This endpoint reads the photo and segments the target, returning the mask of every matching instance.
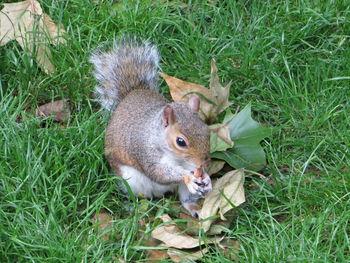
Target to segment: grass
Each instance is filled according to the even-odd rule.
[[[209,79],[211,58],[216,57],[221,79],[225,82],[233,80],[231,99],[235,108],[252,102],[255,118],[275,128],[274,136],[263,143],[269,163],[263,173],[274,179],[271,185],[258,178],[248,178],[246,184],[247,201],[225,233],[241,243],[240,262],[350,262],[350,256],[350,169],[350,114],[350,67],[350,8],[347,1],[188,1],[185,7],[180,6],[180,1],[130,1],[40,0],[44,10],[56,21],[63,23],[67,31],[67,46],[52,47],[53,61],[58,71],[51,76],[43,73],[33,60],[13,41],[0,48],[0,135],[0,262],[108,262],[112,261],[141,262],[146,260],[146,252],[138,249],[143,244],[139,237],[139,219],[171,211],[169,198],[149,202],[147,210],[141,207],[145,201],[135,200],[135,212],[127,212],[116,181],[103,158],[103,138],[107,120],[89,96],[94,85],[88,58],[95,48],[125,34],[134,35],[149,39],[159,47],[162,57],[162,71],[188,81],[206,85]],[[44,124],[33,115],[36,106],[52,100],[69,97],[73,105],[72,115],[65,126],[48,119]],[[92,225],[93,214],[105,208],[117,218],[109,232],[114,238],[103,243]],[[231,262],[218,247],[213,247],[201,262]],[[144,236],[156,225],[149,224]],[[163,82],[162,89],[167,96],[168,92]],[[18,115],[27,117],[18,122]]]

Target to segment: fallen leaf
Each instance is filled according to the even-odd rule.
[[[212,153],[218,151],[224,151],[234,146],[234,144],[230,137],[230,132],[229,127],[225,124],[216,124],[209,126],[209,127],[211,131],[210,138],[210,152]]]
[[[151,263],[155,262],[159,262],[161,260],[169,257],[168,252],[167,250],[157,249],[152,249],[148,251],[149,255],[149,256],[146,262]]]
[[[222,112],[232,104],[233,103],[229,102],[230,88],[231,82],[228,83],[226,87],[224,87],[220,84],[218,74],[217,75],[218,70],[217,68],[215,59],[213,58],[211,61],[211,72],[210,87],[210,91],[211,89],[213,96],[214,94],[216,105],[217,103],[216,110],[217,114],[219,114]]]
[[[238,206],[244,202],[245,202],[245,197],[243,185],[244,181],[244,173],[242,169],[238,169],[227,173],[222,177],[217,180],[214,185],[212,190],[205,199],[202,208],[201,212],[199,216],[200,219],[207,219],[202,223],[202,227],[206,233],[215,219],[208,219],[209,217],[213,217],[219,213],[221,219],[225,220],[224,214],[233,208],[231,202],[234,206]]]
[[[215,220],[214,221],[211,225],[209,229],[206,233],[207,236],[212,236],[221,234],[224,230],[229,228],[231,222],[232,216],[226,216],[225,214],[225,216],[227,220],[223,221],[219,218]]]
[[[240,242],[236,240],[230,239],[224,239],[220,245],[219,246],[223,251],[224,257],[233,261],[239,262],[238,254],[240,250]]]
[[[179,225],[180,228],[186,233],[192,236],[198,236],[200,232],[201,227],[201,223],[198,219],[194,218],[193,217],[183,213],[180,213],[179,218],[184,219],[186,220],[186,224],[185,226]],[[206,232],[206,236],[216,236],[220,234],[224,231],[224,229],[229,227],[230,221],[222,221],[218,219],[214,221],[214,222],[210,227],[210,229]],[[228,218],[232,220],[232,217]]]
[[[207,248],[203,248],[192,252],[193,251],[184,251],[172,250],[168,250],[167,254],[169,255],[171,260],[174,262],[192,262],[198,260],[204,256],[208,251],[208,249]]]
[[[49,44],[65,43],[66,41],[62,36],[65,32],[63,26],[57,26],[49,16],[43,12],[39,2],[35,0],[22,1],[22,2],[3,4],[4,8],[0,12],[0,47],[12,40],[16,40],[22,48],[28,51],[31,56],[36,58],[39,66],[47,73],[53,72],[55,69],[50,60],[51,54]]]
[[[159,262],[161,260],[169,257],[167,253],[167,249],[147,249],[148,256],[146,262],[151,263]],[[142,245],[146,247],[164,247],[164,244],[162,244],[157,240],[149,236],[146,236],[142,242]]]
[[[93,218],[93,222],[96,224],[95,229],[98,232],[102,234],[101,236],[102,240],[107,241],[108,241],[109,237],[108,236],[108,230],[111,226],[112,220],[113,222],[112,218],[110,214],[104,211],[101,212],[97,214],[94,214]]]
[[[225,161],[217,160],[212,160],[210,163],[207,171],[208,175],[216,174],[217,173],[224,167],[225,163]]]
[[[257,171],[263,168],[266,163],[265,153],[260,143],[262,139],[271,136],[271,129],[264,127],[260,124],[252,119],[251,114],[251,106],[249,103],[245,108],[236,115],[235,115],[228,109],[223,122],[229,127],[231,139],[235,142],[232,148],[225,151],[215,152],[211,154],[211,157],[226,161],[231,167],[238,168],[248,168],[246,169]]]
[[[60,122],[64,121],[68,119],[70,115],[69,103],[69,99],[64,99],[45,104],[38,107],[37,108],[35,112],[36,116],[46,117],[50,116],[54,116],[56,121]]]
[[[184,226],[183,227],[180,223],[179,226],[185,233],[190,235],[193,236],[198,236],[200,229],[200,223],[198,219],[193,217],[189,215],[184,213],[180,213],[179,216],[180,219],[182,219],[186,220],[186,225]]]
[[[225,87],[224,87],[219,83],[219,79],[217,73],[217,69],[214,58],[211,64],[211,72],[210,89],[200,85],[189,82],[184,81],[174,77],[168,75],[164,73],[159,73],[164,79],[169,87],[170,93],[174,101],[180,101],[187,102],[192,94],[195,94],[199,96],[201,100],[199,112],[200,117],[207,123],[211,124],[216,122],[218,114],[219,114],[232,104],[228,100],[229,97],[230,83]]]
[[[224,238],[222,237],[211,239],[202,240],[193,237],[184,233],[184,231],[181,231],[174,222],[171,222],[172,220],[169,215],[163,214],[160,218],[163,222],[168,224],[161,225],[156,228],[152,231],[152,237],[163,242],[165,246],[174,248],[179,249],[190,249],[198,247],[204,244],[208,244],[217,243],[221,241]]]
[[[159,226],[152,231],[152,237],[161,241],[165,243],[166,246],[181,249],[185,249],[194,248],[199,246],[204,242],[202,242],[197,238],[192,237],[186,234],[181,233],[180,229],[176,226],[176,224],[172,222],[173,223],[166,224]],[[164,223],[168,222],[172,220],[167,214],[165,214],[160,217]]]
[[[202,119],[209,122],[214,122],[216,115],[214,110],[215,104],[211,95],[210,90],[205,87],[204,86],[184,81],[174,77],[168,75],[164,73],[159,73],[165,80],[168,86],[172,97],[174,101],[180,101],[187,102],[192,94],[195,94],[199,96],[201,100],[200,105],[199,114]]]

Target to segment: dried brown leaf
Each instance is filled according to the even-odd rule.
[[[56,121],[60,122],[64,121],[68,119],[70,115],[69,103],[69,99],[65,99],[56,101],[53,102],[47,103],[38,107],[37,108],[35,112],[36,116],[46,117],[50,116],[54,116]]]
[[[165,80],[168,86],[172,97],[174,101],[178,101],[187,102],[192,94],[195,94],[199,96],[201,100],[199,113],[202,119],[207,120],[216,120],[215,106],[215,102],[209,89],[201,85],[196,84],[184,81],[174,77],[168,75],[164,73],[159,73]]]
[[[4,4],[4,8],[0,12],[0,46],[4,46],[8,42],[16,38],[21,36],[23,31],[29,30],[29,28],[33,28],[34,21],[31,17],[31,14],[42,15],[42,10],[39,3],[36,1],[23,1],[23,2]]]
[[[195,238],[183,233],[181,233],[180,229],[177,227],[175,223],[168,223],[170,224],[165,224],[157,227],[157,228],[152,231],[152,237],[161,241],[165,243],[166,246],[181,249],[188,249],[197,247],[201,245],[200,239],[196,238]],[[165,214],[160,217],[164,223],[168,222],[172,220],[167,214]]]
[[[147,249],[148,256],[146,262],[149,263],[155,263],[160,261],[161,260],[169,257],[167,253],[167,249]],[[150,247],[167,247],[159,241],[149,236],[146,236],[144,240],[143,238],[142,244],[143,246]]]
[[[167,252],[173,262],[192,262],[198,260],[204,256],[208,251],[208,249],[207,248],[203,248],[192,252],[188,251],[169,250]]]
[[[57,25],[47,14],[43,13],[43,26],[45,31],[53,42],[55,45],[55,43],[59,43],[66,44],[67,42],[63,35],[66,34],[63,25]]]
[[[200,224],[199,220],[189,215],[184,213],[180,213],[179,216],[180,219],[184,219],[186,220],[186,224],[183,228],[181,225],[179,226],[183,231],[192,236],[198,236],[200,229]]]
[[[228,228],[231,222],[230,219],[230,217],[227,217],[228,220],[224,221],[223,222],[220,218],[214,221],[211,225],[209,229],[206,233],[207,237],[208,236],[220,235],[223,232],[225,228]]]
[[[42,9],[38,1],[34,0],[28,0],[20,2],[4,4],[4,8],[0,12],[0,46],[4,45],[10,41],[15,40],[37,60],[39,66],[47,73],[53,72],[55,69],[50,60],[51,56],[49,45],[51,41],[52,44],[65,43],[65,40],[61,37],[65,32],[62,26],[57,26],[47,14],[43,13]]]
[[[174,101],[182,101],[187,102],[192,94],[198,95],[201,99],[199,114],[207,123],[211,124],[215,122],[218,115],[233,103],[228,102],[231,82],[225,88],[220,84],[218,75],[217,74],[217,69],[214,58],[211,63],[211,72],[210,89],[200,85],[184,81],[174,77],[168,75],[163,73],[160,74],[165,80],[169,88],[172,97]]]
[[[214,219],[208,219],[206,218],[219,214],[221,219],[225,220],[224,214],[233,208],[230,203],[231,202],[234,206],[238,206],[244,202],[245,202],[245,197],[243,185],[245,179],[243,169],[238,169],[227,173],[216,181],[212,190],[205,199],[202,208],[200,215],[199,214],[200,219],[207,219],[202,223],[202,227],[204,231],[208,231]],[[226,198],[231,201],[229,202],[226,199]]]
[[[167,250],[156,249],[152,249],[148,251],[149,255],[149,256],[146,262],[148,263],[152,263],[159,262],[161,260],[169,257],[168,252]]]
[[[108,230],[111,226],[112,220],[113,222],[111,215],[108,213],[104,211],[101,212],[97,214],[94,214],[93,219],[92,221],[96,224],[95,229],[97,232],[102,233],[102,237],[101,235],[102,240],[107,241],[108,241],[109,237],[108,236]]]
[[[218,70],[217,68],[215,59],[213,58],[211,61],[211,74],[210,85],[210,89],[215,98],[215,101],[217,105],[216,109],[216,113],[218,114],[225,110],[227,108],[233,103],[229,102],[230,88],[231,82],[225,87],[224,87],[220,84],[218,74],[217,75]]]
[[[236,262],[239,262],[238,254],[240,250],[240,242],[236,240],[230,239],[224,239],[222,243],[219,246],[223,251],[224,256],[229,259]]]

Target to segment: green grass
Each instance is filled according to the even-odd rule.
[[[0,252],[0,262],[107,262],[124,260],[128,262],[145,261],[147,253],[138,249],[142,244],[138,230],[139,217],[146,219],[156,213],[171,212],[169,198],[150,202],[147,209],[142,209],[137,200],[135,212],[127,212],[116,181],[103,158],[103,138],[107,120],[89,96],[94,85],[88,58],[96,47],[126,34],[149,39],[159,47],[162,56],[161,71],[188,81],[207,85],[210,74],[210,58],[216,58],[220,76],[224,83],[233,80],[231,99],[234,103],[233,108],[252,102],[255,118],[275,128],[274,136],[263,143],[269,163],[263,173],[273,178],[273,183],[269,184],[258,178],[247,178],[246,187],[247,201],[226,231],[228,235],[241,243],[240,262],[350,262],[350,152],[350,87],[350,7],[347,1],[240,1],[188,1],[186,7],[155,1],[130,1],[40,0],[44,10],[56,21],[63,23],[67,31],[67,46],[52,47],[53,61],[58,71],[51,76],[43,73],[33,60],[13,41],[0,48]],[[36,106],[52,100],[69,97],[73,105],[72,115],[67,124],[63,126],[49,119],[44,124],[33,115]],[[110,211],[116,219],[110,232],[113,238],[103,243],[94,229],[91,216],[102,209]],[[230,262],[218,247],[213,247],[201,262]],[[149,224],[143,236],[147,236],[155,225]],[[28,118],[18,122],[19,114]],[[169,94],[163,82],[163,93]]]

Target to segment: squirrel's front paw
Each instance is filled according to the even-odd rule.
[[[212,190],[212,186],[210,176],[206,173],[202,173],[198,174],[198,172],[194,171],[196,172],[192,172],[189,174],[184,176],[184,181],[190,193],[197,195],[200,197],[204,196]]]

